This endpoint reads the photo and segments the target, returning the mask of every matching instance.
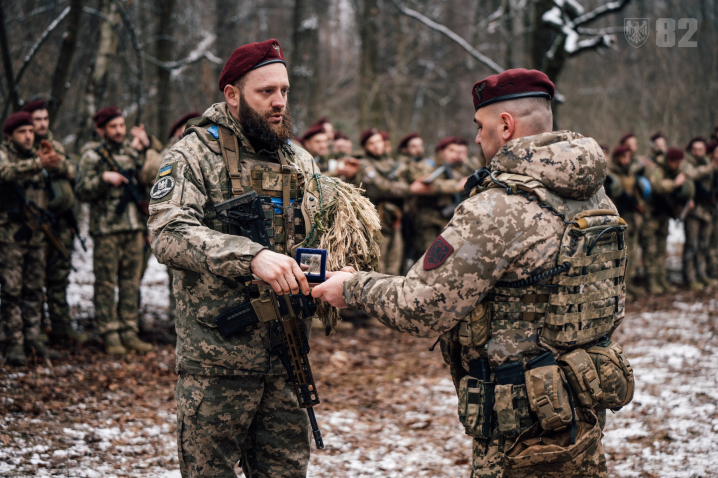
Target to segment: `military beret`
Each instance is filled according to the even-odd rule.
[[[186,114],[176,121],[171,127],[169,131],[168,138],[172,138],[172,137],[177,130],[178,129],[187,123],[190,119],[197,118],[202,116],[202,114],[196,111],[193,111]]]
[[[666,158],[669,160],[679,160],[684,158],[684,152],[678,148],[674,147],[669,147],[666,152]]]
[[[18,128],[22,126],[33,126],[33,122],[31,114],[24,111],[11,114],[6,120],[3,127],[3,132],[7,134],[11,134]]]
[[[360,137],[360,146],[364,146],[367,141],[368,141],[370,137],[377,134],[381,134],[379,130],[376,128],[370,128],[364,131],[363,131]]]
[[[232,54],[225,64],[219,80],[219,90],[224,91],[225,86],[234,83],[245,74],[250,71],[272,63],[281,63],[286,66],[285,59],[279,42],[275,39],[271,39],[265,41],[252,43],[238,47]]]
[[[615,158],[620,156],[626,153],[631,151],[630,147],[629,147],[625,145],[619,145],[614,149],[612,154],[612,158]]]
[[[383,130],[379,132],[381,134],[382,138],[384,141],[388,141],[390,140],[390,136],[388,132]]]
[[[23,111],[30,113],[33,113],[34,111],[46,109],[48,108],[47,102],[43,99],[39,99],[34,101],[29,102],[23,107]]]
[[[537,70],[517,69],[510,69],[499,74],[490,76],[483,80],[476,82],[472,88],[473,102],[476,110],[494,103],[528,97],[543,97],[549,100],[554,99],[555,87],[546,74]]]
[[[114,106],[110,106],[99,110],[93,117],[94,122],[96,127],[101,128],[105,126],[108,122],[118,117],[123,116],[122,111],[118,108]]]
[[[716,149],[718,146],[718,141],[716,141],[714,140],[707,144],[707,152],[708,154],[712,154]]]
[[[310,126],[320,126],[330,122],[327,117],[321,117]]]
[[[345,134],[342,132],[337,130],[334,134],[334,140],[338,140],[340,139],[345,140],[349,140],[349,137]]]
[[[654,141],[659,138],[666,138],[663,132],[659,131],[650,136],[650,140],[653,141]]]
[[[404,136],[399,142],[398,147],[399,149],[406,148],[411,140],[417,138],[421,138],[421,137],[417,132],[413,132]]]
[[[635,137],[635,134],[632,132],[631,132],[624,134],[619,140],[619,144],[621,144],[621,145],[625,143],[625,141],[632,137]]]
[[[689,151],[692,147],[695,142],[702,142],[707,145],[707,141],[704,137],[700,136],[696,136],[690,140],[686,147],[686,151]]]
[[[308,140],[314,136],[318,134],[325,134],[325,130],[322,124],[315,124],[308,129],[300,139],[302,143],[303,143]]]
[[[434,151],[438,152],[444,149],[452,144],[464,145],[468,145],[467,141],[463,138],[459,136],[453,136],[442,139],[436,146]]]

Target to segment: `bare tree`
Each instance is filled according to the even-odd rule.
[[[292,114],[297,128],[304,129],[308,121],[312,121],[317,112],[318,71],[317,73],[319,46],[319,18],[317,10],[318,0],[295,0],[293,25],[292,48],[290,63],[290,83],[292,87],[292,97],[293,105]]]
[[[379,84],[377,74],[379,70],[378,63],[378,20],[379,12],[377,0],[363,0],[358,17],[360,43],[361,41],[359,76],[359,124],[361,128],[382,124],[383,114],[378,92]]]
[[[66,85],[77,43],[82,17],[84,0],[71,0],[70,9],[67,27],[63,37],[57,62],[52,78],[50,109],[49,113],[51,128],[57,117],[57,113],[62,105],[67,89]]]
[[[172,33],[172,16],[175,5],[175,0],[159,0],[159,5],[160,9],[158,26],[156,34],[157,39],[156,48],[156,58],[162,62],[170,62],[172,55],[172,48],[173,44]],[[168,130],[170,122],[171,104],[171,70],[163,67],[158,67],[157,71],[158,77],[158,98],[157,131],[163,136]]]

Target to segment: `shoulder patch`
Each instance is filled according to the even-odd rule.
[[[453,253],[454,249],[449,242],[440,235],[437,238],[424,255],[423,266],[424,270],[432,270],[441,266],[452,253]]]
[[[175,185],[175,179],[170,176],[168,177],[164,177],[160,179],[155,183],[150,192],[151,198],[155,200],[160,199],[168,195],[173,189]]]
[[[159,172],[159,177],[170,175],[172,172],[173,167],[173,163],[171,163],[161,168]]]
[[[217,125],[214,125],[207,128],[206,128],[209,133],[216,139],[219,139],[219,133]]]

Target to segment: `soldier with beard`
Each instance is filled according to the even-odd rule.
[[[143,249],[145,244],[146,218],[142,205],[137,203],[128,193],[128,182],[136,181],[144,161],[144,154],[140,150],[149,147],[150,141],[143,128],[133,128],[134,135],[132,142],[126,140],[126,124],[121,111],[116,107],[108,107],[98,111],[94,116],[95,128],[102,141],[99,146],[85,149],[81,159],[79,179],[76,188],[76,194],[80,200],[90,203],[90,234],[94,241],[93,266],[95,277],[94,301],[96,328],[103,339],[106,353],[113,355],[125,355],[129,349],[143,353],[150,351],[153,347],[139,339],[138,308],[139,290],[143,264]],[[115,286],[119,291],[119,303],[115,305]]]
[[[272,330],[266,321],[229,337],[221,336],[213,319],[222,312],[249,301],[249,288],[239,278],[253,274],[269,283],[277,294],[309,293],[308,281],[291,254],[292,247],[305,239],[305,221],[300,208],[306,189],[305,178],[320,172],[313,159],[305,150],[291,146],[292,125],[287,103],[289,84],[287,70],[280,44],[274,39],[238,47],[226,62],[218,85],[227,101],[210,106],[199,119],[192,120],[180,141],[165,155],[157,181],[151,191],[149,227],[153,252],[160,262],[174,268],[175,278],[178,382],[175,391],[178,408],[177,433],[180,470],[183,477],[234,476],[234,466],[241,458],[246,477],[305,477],[309,458],[308,415],[299,406],[291,383],[280,360],[270,353]],[[233,233],[216,218],[215,205],[250,191],[272,199],[271,248]]]

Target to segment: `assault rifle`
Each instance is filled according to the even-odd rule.
[[[421,182],[427,185],[430,185],[440,177],[445,174],[449,180],[454,178],[452,166],[445,164],[438,168],[425,178]],[[441,216],[446,219],[451,219],[456,209],[463,199],[460,193],[454,193],[452,196],[452,203],[442,208],[440,212]]]
[[[25,224],[14,235],[15,241],[27,241],[31,236],[33,231],[40,230],[57,250],[65,260],[70,260],[71,254],[63,244],[58,240],[53,231],[52,227],[55,220],[54,216],[51,212],[41,208],[33,201],[28,200],[22,187],[16,181],[8,183],[17,197],[20,201],[20,209],[11,212],[11,216],[14,216]]]
[[[104,143],[94,149],[109,165],[111,171],[118,172],[124,176],[127,180],[124,186],[124,191],[115,210],[116,215],[122,215],[125,211],[129,203],[132,202],[137,206],[138,210],[146,216],[149,216],[149,204],[140,189],[135,179],[135,171],[131,169],[124,169],[119,166],[117,162],[113,159],[111,154]]]
[[[268,283],[255,280],[251,277],[240,277],[241,281],[245,282],[250,297],[250,301],[232,308],[215,317],[214,321],[223,337],[227,338],[261,322],[267,322],[274,333],[270,352],[278,357],[286,369],[289,379],[293,383],[299,406],[306,409],[310,422],[314,439],[318,449],[324,448],[323,440],[312,407],[320,403],[308,356],[310,350],[307,338],[299,326],[298,320],[315,316],[317,307],[312,297],[301,294],[277,295]],[[215,211],[219,220],[228,225],[231,233],[244,236],[257,243],[270,247],[268,224],[274,225],[266,220],[262,204],[272,202],[270,198],[258,196],[254,190],[216,205]]]

